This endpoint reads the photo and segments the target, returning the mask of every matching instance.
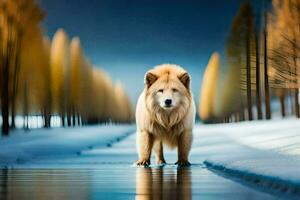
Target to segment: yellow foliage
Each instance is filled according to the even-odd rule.
[[[74,37],[70,42],[66,33],[63,29],[59,29],[54,35],[51,42],[44,35],[39,23],[44,16],[44,14],[35,0],[0,0],[0,40],[1,68],[3,73],[0,76],[3,92],[1,96],[1,101],[5,103],[8,113],[5,117],[5,123],[8,127],[8,115],[15,114],[15,102],[17,102],[19,111],[22,110],[25,115],[33,114],[43,115],[44,119],[44,123],[46,127],[50,126],[51,115],[61,115],[63,122],[66,116],[70,125],[72,116],[73,123],[81,118],[84,123],[94,123],[106,121],[127,121],[131,119],[132,113],[129,100],[120,84],[114,86],[109,76],[103,71],[93,66],[86,57],[81,47],[79,37]]]
[[[208,120],[213,117],[214,111],[214,106],[216,98],[217,87],[217,83],[219,78],[220,64],[220,57],[218,53],[213,53],[211,57],[204,73],[201,90],[199,108],[199,114],[201,119],[204,120]]]
[[[51,70],[52,85],[53,89],[52,91],[54,107],[56,108],[59,113],[64,112],[63,108],[66,100],[64,95],[66,91],[66,81],[67,75],[69,68],[69,44],[68,37],[64,30],[63,29],[59,29],[55,34],[52,41],[51,50],[50,62]]]
[[[269,74],[271,82],[270,86],[274,88],[300,88],[300,64],[297,58],[300,53],[300,31],[299,27],[300,21],[300,0],[272,0],[273,8],[272,13],[269,14],[268,33],[268,39],[269,59],[270,63],[268,71],[268,76]]]
[[[121,83],[119,82],[117,82],[115,86],[115,94],[116,102],[119,114],[117,117],[118,121],[127,121],[131,120],[132,116],[131,106],[128,98],[123,88]]]
[[[32,26],[29,31],[28,29],[22,38],[20,56],[20,75],[19,79],[20,91],[25,90],[24,86],[25,82],[26,82],[28,95],[29,106],[33,112],[38,112],[43,107],[45,103],[48,99],[48,89],[50,81],[49,67],[49,42],[43,35],[41,29],[37,26]],[[20,92],[18,97],[20,102],[22,99],[22,92]]]
[[[240,70],[239,66],[235,65],[231,64],[233,65],[230,65],[225,73],[223,73],[222,78],[219,83],[217,93],[215,104],[214,115],[219,118],[223,117],[228,116],[228,115],[238,111],[241,109],[243,99],[241,95],[240,84]]]
[[[80,90],[81,78],[81,68],[84,64],[84,58],[81,47],[80,43],[80,39],[78,37],[74,37],[71,41],[70,46],[70,99],[69,103],[73,106],[77,108],[79,107]]]

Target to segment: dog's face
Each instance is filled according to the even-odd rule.
[[[158,106],[165,111],[171,111],[177,108],[186,104],[189,100],[190,78],[186,72],[181,74],[173,74],[169,73],[158,75],[160,74],[155,74],[148,72],[145,77],[145,81],[148,95],[147,96],[149,102],[150,100],[152,108]]]
[[[156,91],[154,96],[155,100],[160,107],[166,110],[171,110],[176,107],[178,106],[178,105],[181,101],[183,97],[183,96],[179,91],[179,87],[175,84],[172,86],[165,82],[163,82],[163,83],[159,85]]]

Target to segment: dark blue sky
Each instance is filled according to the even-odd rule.
[[[134,104],[143,87],[143,77],[145,72],[150,68],[155,65],[163,63],[175,63],[180,65],[187,69],[192,75],[193,89],[197,100],[202,78],[202,73],[212,52],[217,51],[222,53],[224,45],[230,26],[232,20],[241,4],[242,0],[211,0],[207,1],[201,0],[183,0],[179,1],[175,0],[92,0],[41,0],[42,6],[47,14],[44,24],[47,32],[50,38],[58,28],[64,28],[70,36],[80,36],[85,53],[93,63],[107,71],[113,79],[121,81]]]

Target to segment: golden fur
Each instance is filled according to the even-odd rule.
[[[160,65],[148,71],[145,76],[145,87],[138,101],[136,110],[137,132],[137,143],[139,155],[138,165],[145,165],[150,164],[150,159],[152,148],[153,148],[157,156],[157,163],[165,163],[163,155],[163,143],[172,148],[178,147],[178,164],[183,165],[188,165],[188,155],[191,147],[192,139],[192,131],[195,118],[195,107],[190,87],[190,77],[184,69],[176,65],[164,64],[165,65]],[[174,104],[170,109],[162,106],[164,98],[170,98]]]

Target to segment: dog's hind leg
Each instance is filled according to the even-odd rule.
[[[159,164],[165,164],[166,162],[164,158],[163,151],[163,145],[161,140],[155,140],[154,142],[154,146],[153,148],[155,152],[156,156],[156,163]]]

